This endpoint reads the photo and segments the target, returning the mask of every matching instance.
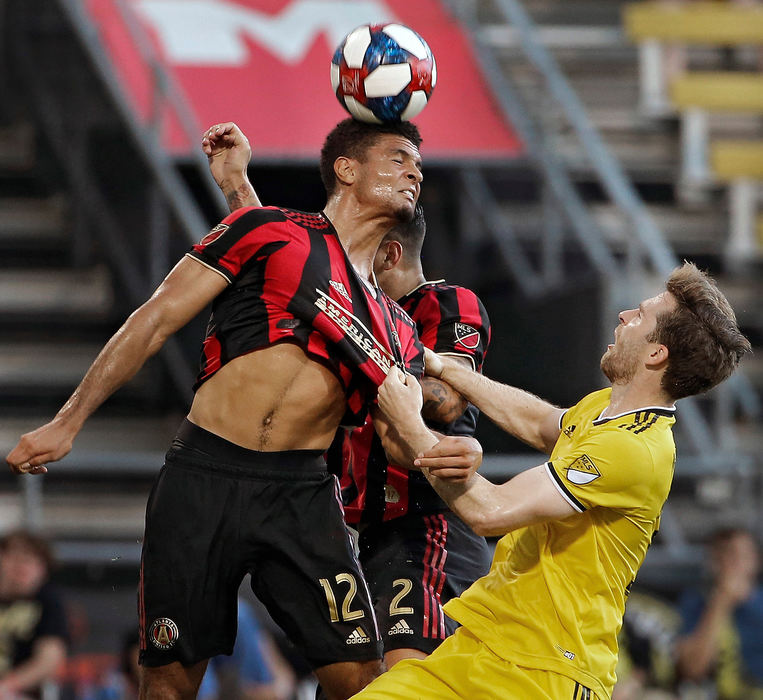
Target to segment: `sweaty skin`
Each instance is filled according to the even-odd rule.
[[[198,389],[188,417],[191,422],[240,446],[261,451],[275,451],[299,449],[325,449],[333,437],[345,409],[345,396],[338,379],[327,367],[309,358],[297,344],[285,342],[243,355],[229,362]]]

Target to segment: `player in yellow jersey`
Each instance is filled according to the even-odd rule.
[[[660,513],[671,486],[675,456],[672,432],[676,399],[705,391],[728,377],[751,346],[738,329],[733,311],[714,282],[688,262],[671,274],[664,292],[619,315],[620,323],[600,365],[613,387],[590,394],[566,411],[525,392],[496,382],[434,354],[427,355],[427,372],[449,383],[506,431],[551,455],[547,463],[526,471],[497,486],[477,475],[459,479],[459,467],[473,458],[463,444],[446,437],[436,445],[419,418],[421,404],[419,384],[398,372],[388,377],[379,395],[380,405],[413,450],[424,455],[415,461],[450,507],[481,535],[505,535],[498,543],[490,573],[445,606],[446,613],[463,625],[426,660],[401,662],[354,697],[365,700],[428,699],[587,700],[610,698],[616,679],[617,641],[627,594],[659,523]]]

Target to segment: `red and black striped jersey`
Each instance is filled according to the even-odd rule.
[[[448,508],[420,473],[389,464],[370,417],[361,428],[350,431],[340,431],[329,452],[329,462],[342,462],[341,482],[346,520],[353,523],[387,520],[409,513],[433,513]],[[401,299],[399,303],[415,322],[421,342],[435,352],[468,357],[476,371],[481,371],[491,334],[488,315],[479,298],[470,290],[438,281],[424,283]],[[429,422],[431,428],[447,435],[473,435],[479,411],[469,403],[464,415],[448,425]]]
[[[284,341],[296,342],[312,357],[330,367],[339,378],[347,395],[348,411],[343,423],[347,425],[361,425],[367,413],[367,405],[389,370],[395,364],[418,377],[423,373],[423,349],[418,340],[415,325],[405,312],[379,289],[361,279],[355,271],[330,221],[321,213],[307,213],[272,207],[260,208],[248,207],[237,210],[227,217],[187,253],[224,277],[230,285],[214,300],[203,346],[200,371],[194,390],[229,361],[246,353]]]

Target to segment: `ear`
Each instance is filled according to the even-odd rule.
[[[337,179],[340,183],[347,185],[352,184],[355,180],[357,173],[355,166],[356,162],[352,159],[345,156],[339,156],[334,163],[334,172]]]
[[[668,348],[664,345],[654,343],[646,362],[647,367],[654,369],[659,369],[666,364],[669,356]]]
[[[399,262],[402,257],[403,251],[401,243],[395,240],[390,240],[381,244],[381,248],[383,252],[384,256],[381,264],[382,270],[389,270],[395,267]]]

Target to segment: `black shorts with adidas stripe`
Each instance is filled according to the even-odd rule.
[[[249,572],[254,593],[288,637],[314,668],[337,662],[380,659],[381,643],[367,588],[343,516],[336,477],[328,473],[320,451],[260,452],[244,449],[185,421],[172,445],[149,498],[142,558],[139,604],[142,665],[159,666],[178,661],[187,666],[216,655],[232,654],[237,628],[237,595],[242,578]]]
[[[451,511],[427,515],[411,514],[361,528],[358,541],[359,556],[371,593],[385,651],[410,647],[430,654],[458,625],[443,613],[441,605],[462,592],[489,570],[491,555],[485,539],[477,535]]]

